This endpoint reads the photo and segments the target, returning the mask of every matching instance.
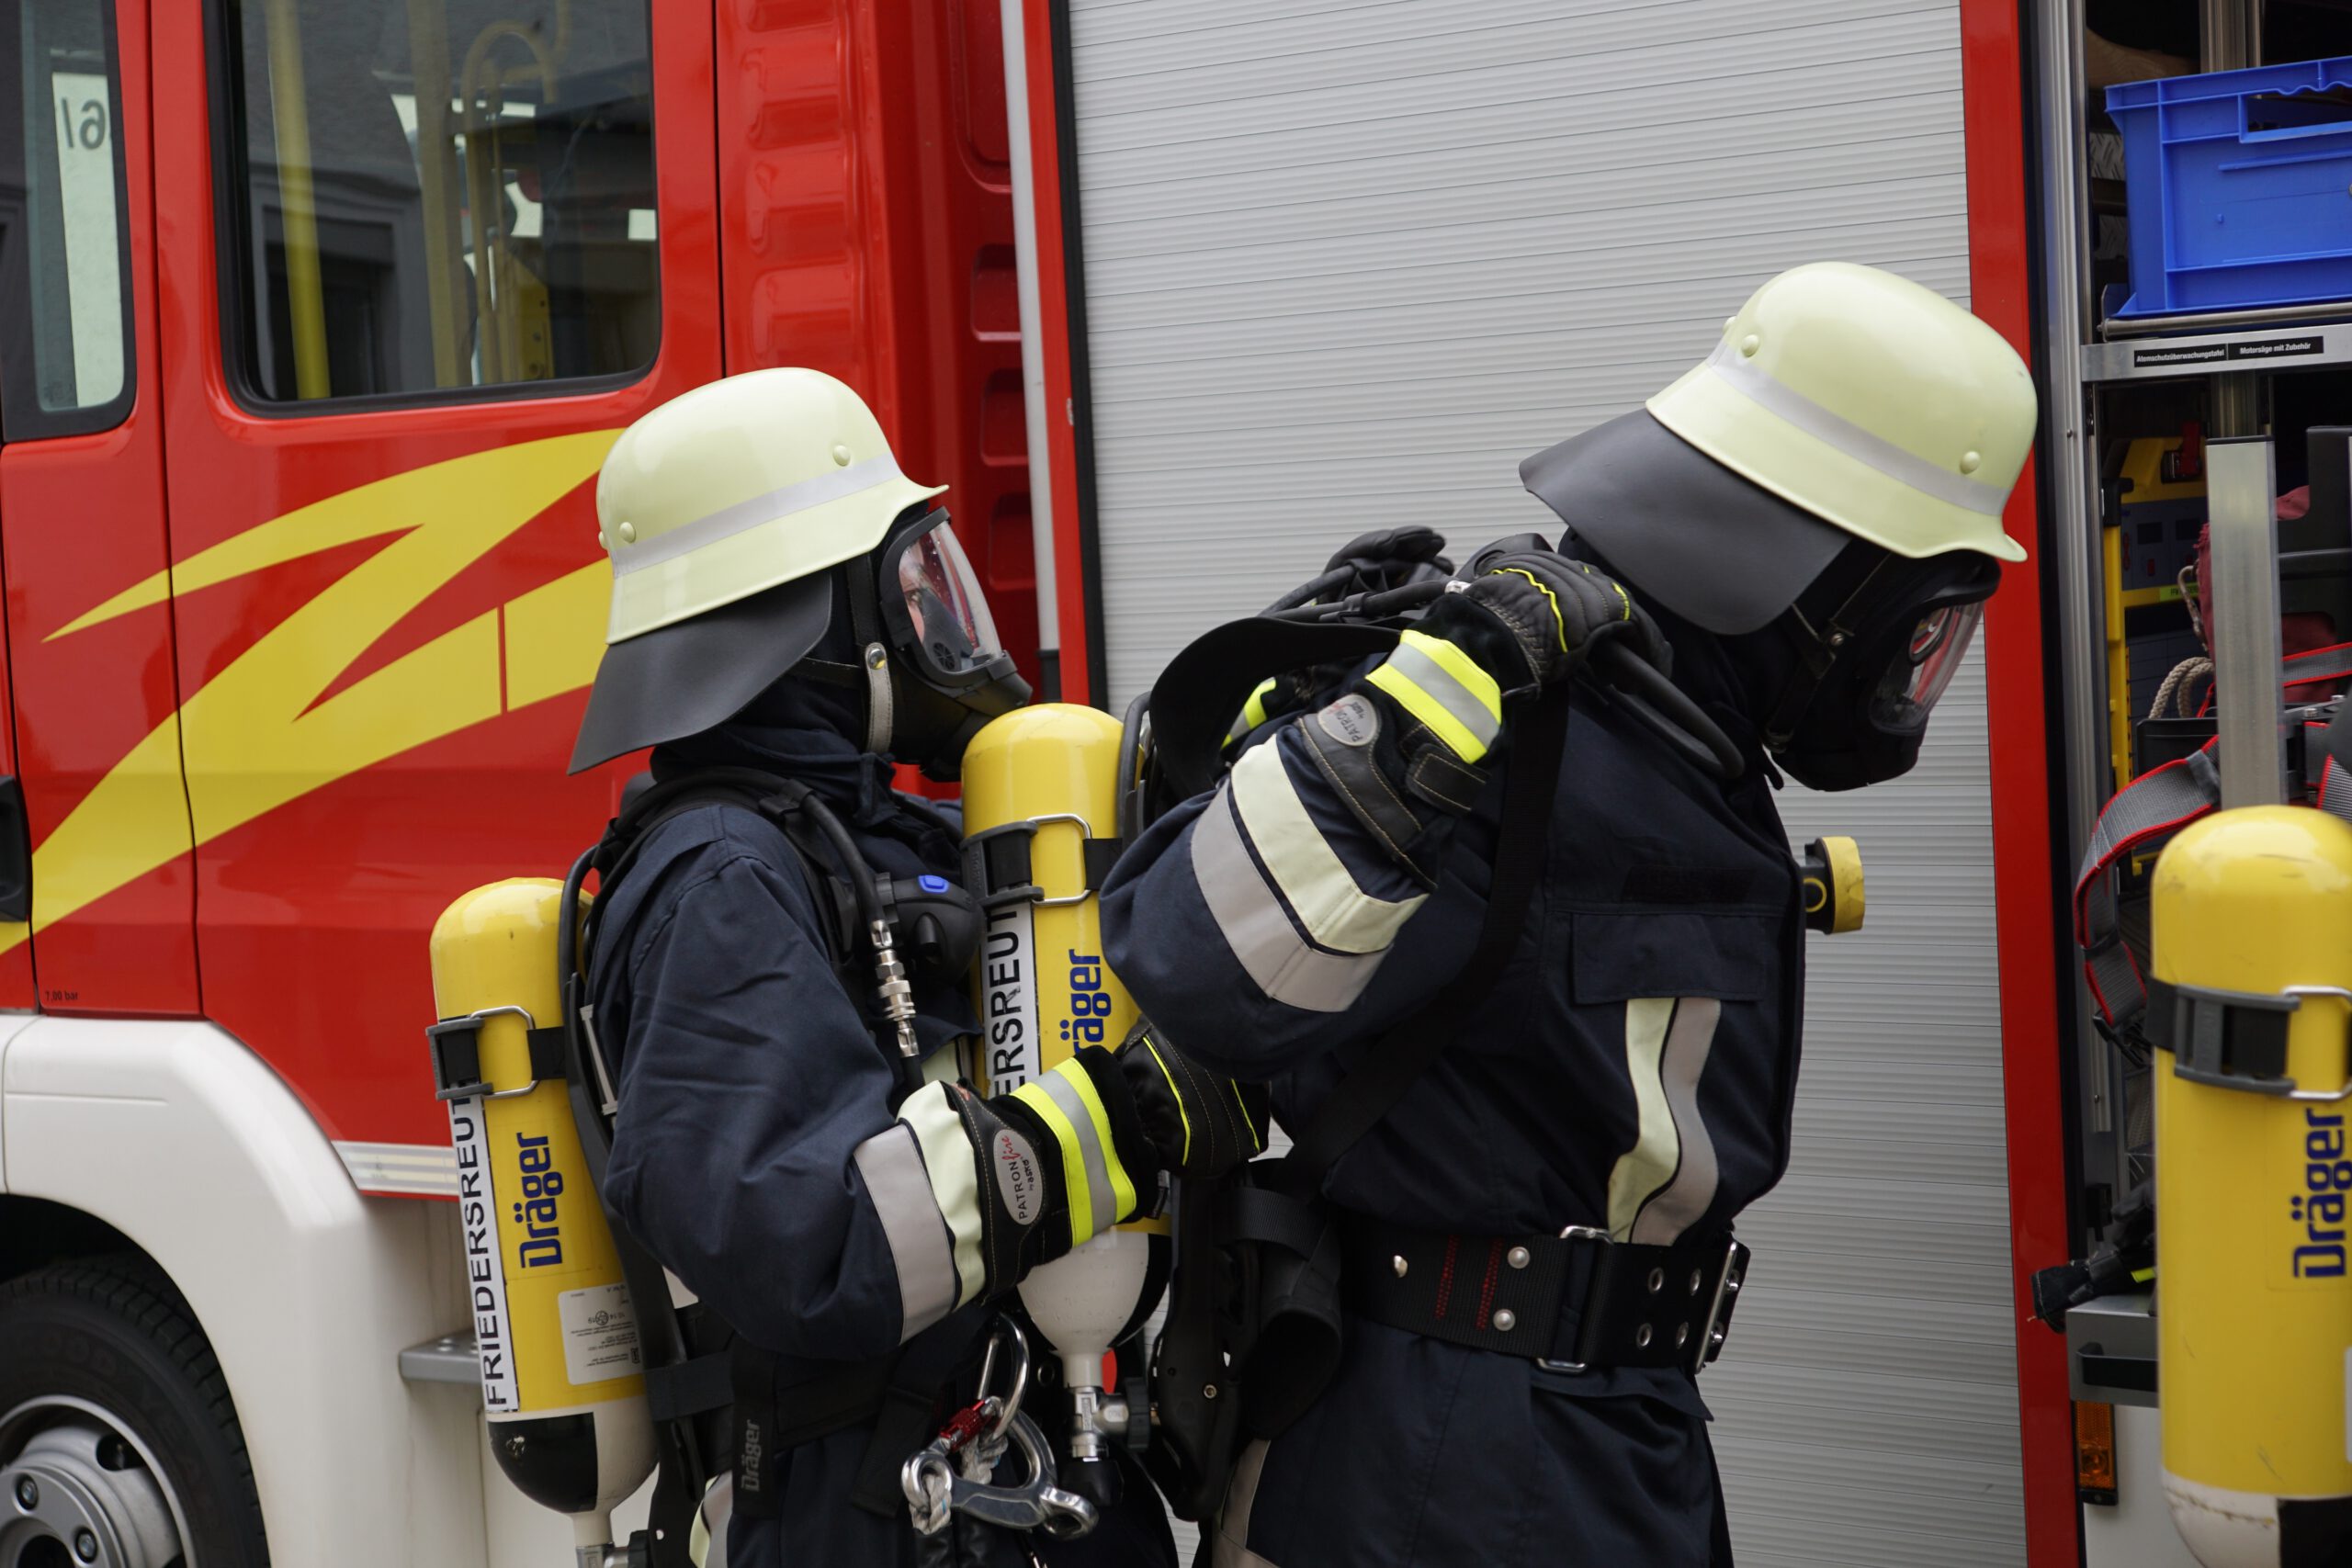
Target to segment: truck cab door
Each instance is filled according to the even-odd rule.
[[[418,1030],[433,1017],[424,944],[436,915],[458,893],[503,876],[562,874],[616,804],[616,771],[566,778],[571,738],[600,654],[608,575],[594,521],[593,481],[608,446],[639,412],[720,373],[709,8],[630,0],[193,0],[153,8],[155,56],[183,64],[154,82],[159,234],[171,262],[162,301],[173,607],[206,1011],[284,1075],[319,1117],[365,1190],[454,1193],[447,1132]]]
[[[0,897],[31,847],[30,920],[0,919],[0,1007],[32,1006],[37,956],[40,1006],[66,1013],[192,1014],[198,1008],[187,807],[181,774],[166,567],[162,422],[156,357],[146,0],[43,0],[0,32],[0,551],[6,561],[7,691],[1,694],[0,773],[14,778],[20,809],[0,784]]]

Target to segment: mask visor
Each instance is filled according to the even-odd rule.
[[[1906,643],[1894,653],[1873,693],[1868,716],[1876,728],[1899,732],[1922,726],[1962,663],[1983,615],[1984,601],[1979,601],[1926,610],[1914,624]]]
[[[979,581],[944,513],[933,513],[938,521],[906,538],[884,570],[897,595],[890,620],[901,623],[908,648],[935,676],[952,682],[978,672],[1004,656],[1001,641]]]

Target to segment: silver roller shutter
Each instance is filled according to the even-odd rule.
[[[1722,320],[1755,284],[1791,264],[1833,256],[1892,267],[1965,302],[1967,277],[1958,17],[1951,0],[1072,0],[1071,31],[1108,675],[1114,711],[1198,630],[1268,602],[1356,531],[1422,521],[1463,547],[1553,521],[1516,483],[1521,456],[1636,403],[1707,351]],[[1866,931],[1814,948],[1796,1156],[1786,1183],[1743,1224],[1759,1259],[1729,1359],[1705,1379],[1743,1565],[2018,1564],[2024,1558],[2009,1288],[1984,684],[1973,665],[1947,695],[1920,770],[1900,784],[1838,798],[1792,789],[1781,802],[1792,840],[1845,831],[1861,840],[1872,900]]]

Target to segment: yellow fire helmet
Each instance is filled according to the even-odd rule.
[[[903,475],[873,413],[848,385],[812,368],[769,368],[712,381],[649,412],[624,432],[604,462],[597,487],[598,532],[614,569],[607,641],[571,763],[574,771],[639,748],[696,733],[733,716],[815,648],[833,618],[832,568],[875,552],[898,520],[944,491]]]
[[[942,493],[945,487],[922,485],[902,474],[876,420],[858,395],[840,380],[812,368],[771,368],[729,377],[699,387],[647,413],[625,431],[604,462],[596,491],[601,541],[611,556],[614,575],[607,642],[614,645],[836,565],[878,547],[892,521],[910,506]]]
[[[1535,455],[1521,465],[1521,479],[1627,578],[1673,611],[1719,634],[1755,631],[1784,611],[1854,537],[1914,561],[1962,551],[2010,562],[2026,554],[2001,528],[2001,513],[2030,451],[2037,421],[2036,395],[2025,363],[1996,331],[1939,294],[1884,270],[1834,261],[1800,266],[1767,281],[1727,322],[1711,356],[1634,412]]]

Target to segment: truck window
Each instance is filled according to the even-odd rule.
[[[628,377],[652,363],[660,334],[649,0],[227,0],[222,31],[224,234],[236,247],[224,265],[232,372],[249,399],[276,403]]]
[[[0,80],[15,83],[21,92],[21,113],[0,116],[0,422],[9,440],[101,430],[121,422],[130,403],[130,334],[123,166],[117,118],[112,0],[25,0],[13,25],[0,23]]]

